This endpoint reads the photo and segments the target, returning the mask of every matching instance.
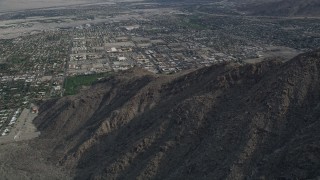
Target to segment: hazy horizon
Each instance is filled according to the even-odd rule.
[[[31,9],[40,8],[47,8],[59,6],[64,6],[81,4],[85,3],[98,2],[98,0],[76,0],[66,1],[68,2],[61,0],[0,0],[0,11],[1,13],[11,11],[15,11]]]

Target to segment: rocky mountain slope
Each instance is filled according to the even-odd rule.
[[[189,3],[202,5],[207,6],[217,6],[216,2],[220,7],[222,3],[224,8],[225,8],[223,12],[227,14],[230,12],[225,10],[229,8],[233,13],[254,16],[273,16],[278,17],[276,16],[287,17],[320,17],[320,0],[196,0],[198,1],[190,0],[149,0],[154,1],[161,3]]]
[[[273,179],[278,178],[296,179],[318,178],[320,174],[320,51],[303,54],[285,63],[273,60],[255,64],[228,64],[211,66],[184,74],[170,76],[154,75],[139,69],[134,69],[102,80],[80,94],[46,102],[41,107],[39,116],[34,120],[41,133],[41,137],[32,142],[34,146],[46,151],[51,155],[47,160],[61,165],[72,171],[77,179],[244,179]]]
[[[247,11],[250,15],[257,15],[278,16],[303,16],[307,17],[320,16],[320,1],[318,0],[283,0],[261,1],[254,0],[250,2],[246,1],[246,3],[241,5],[239,9],[243,11]]]

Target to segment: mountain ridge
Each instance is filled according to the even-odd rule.
[[[244,11],[248,13],[246,14],[253,15],[274,16],[292,16],[313,17],[319,17],[320,15],[320,2],[316,0],[306,0],[302,1],[298,0],[273,0],[275,1],[271,1],[263,2],[255,1],[243,5],[238,8],[240,11]]]
[[[51,149],[52,161],[73,170],[77,179],[113,179],[117,178],[158,179],[191,179],[198,178],[202,179],[283,178],[315,178],[319,177],[320,161],[319,153],[320,147],[320,135],[317,129],[320,125],[320,93],[319,89],[320,75],[320,50],[300,55],[285,63],[275,60],[254,64],[221,64],[173,76],[154,75],[143,70],[135,69],[108,77],[76,95],[46,102],[41,106],[39,116],[34,122],[42,133],[41,137],[34,141],[35,146],[45,149]]]
[[[178,3],[188,3],[196,5],[201,5],[210,7],[212,6],[214,7],[218,5],[219,6],[223,5],[223,9],[217,12],[226,14],[231,13],[227,10],[231,10],[234,16],[235,14],[239,15],[260,16],[285,17],[320,17],[320,2],[317,0],[303,0],[305,1],[297,0],[200,0],[196,1],[186,0],[156,0],[156,2],[161,3],[167,3],[171,4]]]

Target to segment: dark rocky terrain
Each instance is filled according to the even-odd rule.
[[[154,75],[139,69],[133,69],[100,81],[89,89],[83,90],[80,94],[46,102],[41,107],[39,116],[34,121],[41,133],[40,138],[32,141],[31,145],[50,154],[46,160],[70,170],[77,179],[247,179],[315,179],[320,178],[320,50],[300,55],[285,63],[275,60],[254,64],[227,64],[208,67],[183,74],[170,76]]]
[[[198,1],[192,0],[148,0],[151,1],[155,1],[161,3],[188,3],[196,5],[201,4],[205,4],[205,6],[218,6],[214,3],[219,3],[219,7],[222,3],[224,6],[224,11],[218,11],[214,13],[220,12],[227,14],[233,11],[233,15],[237,15],[262,16],[285,17],[320,17],[320,0],[196,0]]]
[[[248,14],[253,15],[275,16],[289,16],[316,17],[320,16],[320,1],[318,0],[280,0],[262,1],[255,0],[251,1],[246,1],[241,5],[239,9],[242,11],[247,11]]]

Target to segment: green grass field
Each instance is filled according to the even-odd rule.
[[[105,77],[111,74],[109,73],[98,73],[100,74],[82,75],[70,77],[67,77],[67,78],[64,85],[65,91],[64,95],[72,95],[77,94],[82,86],[88,86],[93,85],[91,84],[95,82],[99,79],[97,78]]]

